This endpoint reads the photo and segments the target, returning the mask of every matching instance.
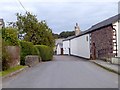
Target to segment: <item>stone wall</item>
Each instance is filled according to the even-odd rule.
[[[6,46],[6,50],[10,56],[11,58],[11,60],[9,64],[10,67],[13,67],[20,64],[20,47],[16,46]]]
[[[115,57],[111,59],[111,63],[120,65],[120,57]]]
[[[103,59],[108,59],[115,56],[113,53],[113,30],[111,25],[107,26],[103,28],[99,28],[101,29],[95,31],[91,33],[91,46],[93,42],[94,44],[95,42],[96,52],[96,58]]]
[[[41,61],[39,57],[40,56],[34,55],[28,55],[27,57],[26,55],[25,61],[25,65],[29,66],[29,67],[33,66],[37,64]]]

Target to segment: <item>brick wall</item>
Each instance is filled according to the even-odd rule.
[[[92,32],[91,35],[91,43],[95,42],[93,43],[95,43],[96,51],[96,58],[103,59],[105,59],[110,58],[115,56],[113,53],[113,30],[111,25],[106,27],[105,27],[98,30]]]

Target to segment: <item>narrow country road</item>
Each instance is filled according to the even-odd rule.
[[[87,60],[78,58],[79,57],[67,56],[54,56],[54,60],[53,61],[45,62],[40,63],[33,67],[29,68],[28,68],[22,72],[17,75],[13,76],[14,77],[4,79],[3,82],[3,88],[118,88],[118,75],[108,71],[94,64]]]

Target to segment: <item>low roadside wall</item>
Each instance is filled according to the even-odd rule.
[[[111,59],[111,61],[113,64],[117,64],[120,65],[120,57],[115,57]]]
[[[29,66],[29,67],[33,66],[37,64],[41,61],[39,57],[40,56],[34,55],[27,55],[25,58],[25,65]]]

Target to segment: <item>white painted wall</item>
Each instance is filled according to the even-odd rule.
[[[117,51],[118,49],[117,53],[117,57],[120,57],[120,22],[116,21],[118,22],[113,23],[113,28],[115,28],[117,33]]]
[[[57,48],[57,55],[60,55],[61,53],[61,49],[58,43]]]
[[[63,41],[63,54],[69,54],[69,47],[70,49],[69,43],[70,45],[69,40],[65,41]]]
[[[74,55],[86,58],[90,58],[90,39],[89,34],[85,34],[85,35],[75,38],[71,40],[71,46],[70,44],[71,48],[71,54]],[[87,38],[88,36],[88,40],[87,42]]]

